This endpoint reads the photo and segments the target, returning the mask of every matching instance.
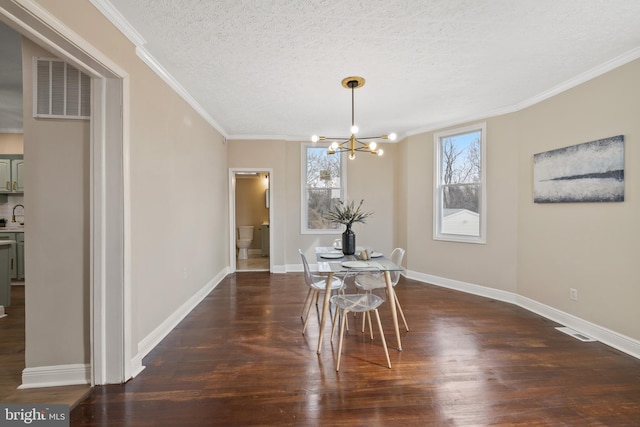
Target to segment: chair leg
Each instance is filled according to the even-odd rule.
[[[368,321],[370,334],[370,339],[373,340],[373,332],[371,318],[370,311],[369,311],[365,313]]]
[[[344,333],[344,329],[346,321],[346,317],[348,312],[346,309],[342,311],[341,321],[340,334],[340,335],[338,347],[338,357],[337,362],[336,369],[337,373],[339,370],[341,357],[343,341]]]
[[[302,334],[304,335],[306,330],[307,325],[309,320],[312,309],[311,304],[307,312],[307,314],[304,322]],[[316,297],[319,293],[319,292],[314,290],[314,293]],[[311,302],[313,300],[313,296],[312,298]]]
[[[394,291],[394,295],[396,304],[398,311],[399,312],[404,323],[405,328],[408,333],[409,331],[409,329],[403,312],[398,298]]]
[[[385,338],[380,319],[379,314],[377,309],[375,309],[375,313],[377,321],[378,324],[382,342],[386,357],[387,363],[388,363],[388,367],[391,368],[391,364]]]
[[[305,299],[303,305],[302,310],[300,315],[301,319],[304,319],[304,315],[306,307],[309,302],[309,298],[312,292],[312,288],[308,288],[308,291]]]
[[[330,340],[332,344],[335,332],[337,318],[339,311],[338,307],[336,307],[335,310],[333,317],[332,323],[331,338]]]

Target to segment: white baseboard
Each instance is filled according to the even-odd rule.
[[[144,369],[142,362],[143,358],[169,334],[226,276],[229,272],[228,266],[207,283],[196,293],[175,311],[163,322],[147,336],[138,343],[138,354],[133,357],[131,361],[131,365],[132,377],[134,377]]]
[[[283,274],[288,272],[287,269],[287,267],[283,265],[273,265],[272,268],[272,273],[279,274]]]
[[[21,389],[62,386],[91,384],[91,366],[88,364],[71,364],[67,365],[43,366],[42,367],[26,368],[22,371],[22,384],[17,388]]]
[[[515,293],[490,288],[482,286],[412,271],[407,271],[405,277],[425,283],[456,290],[514,304],[539,315],[575,330],[636,358],[640,359],[640,341],[634,339],[546,305]]]

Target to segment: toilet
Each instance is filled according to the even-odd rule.
[[[248,259],[248,249],[250,246],[253,238],[253,234],[254,226],[238,226],[238,233],[237,246],[239,250],[238,259]]]

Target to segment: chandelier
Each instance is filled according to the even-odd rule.
[[[347,77],[342,80],[342,86],[351,90],[351,133],[350,137],[330,137],[313,135],[311,139],[314,142],[328,140],[334,140],[327,150],[327,154],[333,154],[343,152],[348,152],[349,159],[355,159],[355,151],[362,151],[381,156],[383,151],[375,140],[389,140],[394,141],[397,135],[393,133],[378,136],[366,137],[355,137],[359,129],[355,124],[354,103],[354,90],[361,87],[365,84],[365,79],[357,76],[351,77]]]

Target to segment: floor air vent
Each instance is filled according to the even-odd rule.
[[[557,327],[554,329],[556,329],[581,341],[586,342],[592,342],[596,341],[596,340],[583,334],[568,327]]]

